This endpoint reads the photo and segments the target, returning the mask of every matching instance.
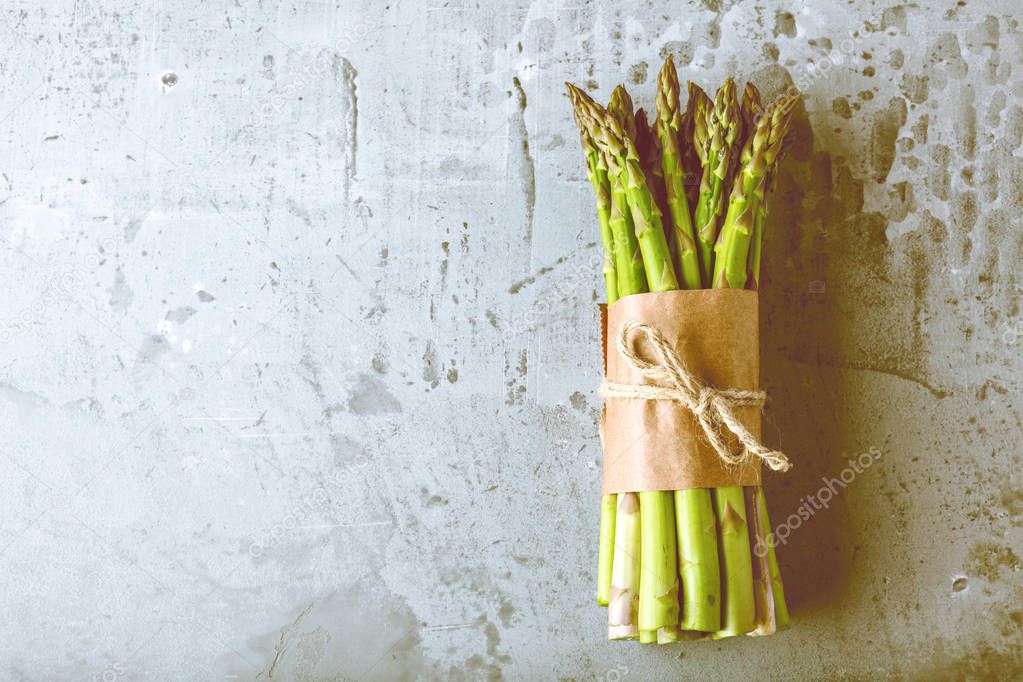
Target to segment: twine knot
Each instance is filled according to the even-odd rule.
[[[723,462],[730,465],[741,465],[751,457],[758,458],[774,471],[787,471],[792,465],[784,453],[766,448],[742,423],[735,414],[735,409],[741,407],[762,407],[766,399],[765,392],[730,389],[718,389],[704,385],[686,366],[675,350],[655,327],[630,319],[621,325],[617,338],[617,348],[627,362],[646,378],[667,385],[663,386],[635,385],[604,381],[599,392],[603,397],[628,398],[650,400],[672,400],[685,406],[697,419],[711,446]],[[651,362],[637,353],[631,340],[634,333],[645,335],[657,354],[659,362]],[[724,435],[725,430],[733,434],[742,447],[741,452],[735,453]]]
[[[711,407],[711,402],[715,396],[714,390],[704,387],[698,394],[696,402],[692,405],[691,410],[697,417],[703,416]]]

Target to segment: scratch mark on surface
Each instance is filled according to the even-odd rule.
[[[361,279],[356,271],[339,255],[335,254],[335,257],[341,265],[356,281],[361,282]]]
[[[296,526],[300,529],[323,529],[346,528],[358,528],[378,526],[394,526],[393,522],[389,520],[385,520],[381,521],[376,521],[354,524],[330,524],[312,525]]]
[[[525,111],[527,104],[527,99],[519,78],[517,76],[512,78],[518,101],[518,108],[512,120],[512,126],[516,137],[521,140],[519,176],[526,201],[527,230],[525,240],[527,244],[532,244],[535,203],[535,162],[530,151],[528,131],[525,120]]]
[[[267,672],[267,677],[272,679],[275,669],[279,662],[282,655],[287,651],[289,643],[287,640],[289,633],[301,623],[316,603],[315,600],[304,609],[292,623],[282,628],[279,640],[275,647],[275,653]]]
[[[458,623],[429,626],[421,627],[422,631],[440,631],[462,629],[474,627],[478,625],[478,623],[474,621],[470,622]]]
[[[343,122],[345,127],[344,152],[346,165],[344,185],[346,200],[349,196],[351,185],[355,178],[357,171],[357,138],[358,116],[358,95],[356,79],[359,73],[346,58],[336,54],[333,64],[335,76],[345,97],[343,101],[342,112]]]

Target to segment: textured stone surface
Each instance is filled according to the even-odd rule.
[[[1011,0],[896,4],[819,2],[511,3],[47,2],[10,2],[0,15],[1,263],[5,283],[0,330],[0,676],[4,679],[548,679],[1010,677],[1023,674],[1021,433],[1023,34]],[[762,322],[764,383],[772,395],[765,432],[799,462],[794,472],[767,483],[773,520],[782,523],[856,454],[874,448],[883,455],[791,534],[779,552],[794,617],[793,630],[770,638],[645,648],[604,641],[604,611],[593,604],[599,477],[596,225],[562,81],[571,80],[604,97],[621,80],[648,106],[660,61],[671,52],[685,77],[710,88],[731,72],[773,94],[793,83],[804,92],[793,148],[781,174],[766,248]]]

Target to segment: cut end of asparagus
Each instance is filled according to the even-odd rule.
[[[597,595],[598,605],[607,606],[610,600],[611,580],[617,506],[617,495],[613,494],[602,495],[598,560],[598,582]]]
[[[657,635],[656,640],[658,644],[666,644],[680,641],[682,637],[681,629],[677,626],[666,626],[657,630]]]
[[[631,640],[639,638],[639,631],[637,626],[633,625],[623,625],[621,626],[609,626],[608,631],[608,636],[609,640]]]

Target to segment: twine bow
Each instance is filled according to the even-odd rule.
[[[647,379],[669,385],[665,386],[633,385],[604,381],[600,389],[602,397],[627,398],[650,400],[671,400],[680,403],[695,415],[710,444],[722,461],[730,465],[741,465],[751,457],[759,458],[774,471],[786,471],[792,466],[784,453],[767,448],[740,422],[735,413],[735,407],[762,407],[766,399],[766,392],[714,388],[704,385],[686,366],[675,350],[656,328],[634,320],[628,320],[621,325],[617,339],[617,348],[624,358]],[[651,362],[639,356],[634,350],[630,338],[634,333],[645,335],[657,353],[661,362]],[[724,436],[723,430],[731,432],[742,446],[742,452],[735,454]]]

